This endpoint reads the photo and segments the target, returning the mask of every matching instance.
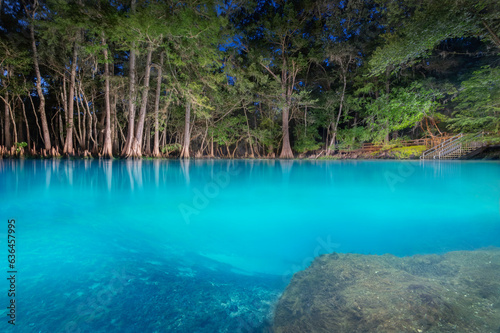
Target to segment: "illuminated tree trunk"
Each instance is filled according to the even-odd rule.
[[[7,91],[6,93],[4,101],[3,99],[4,105],[4,144],[7,149],[11,148],[12,142],[11,144],[10,125],[10,110],[8,102],[9,98],[9,95]]]
[[[111,108],[112,116],[111,114],[112,126],[112,150],[115,154],[119,154],[120,148],[119,131],[121,132],[117,118],[117,100],[116,91],[113,91],[109,93],[111,94],[112,92],[112,101]],[[114,68],[113,64],[110,65],[111,69],[113,69]]]
[[[162,73],[162,69],[164,60],[164,56],[163,51],[160,55],[160,64],[157,68],[157,82],[155,99],[154,118],[154,146],[152,155],[155,157],[160,157],[159,142],[159,109],[161,89]]]
[[[134,140],[131,148],[131,152],[129,156],[136,157],[142,157],[142,146],[144,127],[147,107],[147,103],[149,90],[149,86],[151,65],[152,53],[152,48],[149,46],[147,55],[145,73],[144,84],[144,88],[142,94],[142,98],[141,105],[137,127]]]
[[[334,60],[340,65],[342,74],[343,84],[340,102],[339,108],[336,120],[334,124],[332,124],[332,136],[330,144],[327,148],[327,155],[331,154],[331,147],[333,146],[335,150],[336,137],[338,132],[338,128],[343,111],[344,107],[345,96],[347,85],[347,78],[349,66],[353,59],[351,54],[347,60],[341,57],[334,57]],[[344,64],[344,60],[346,61]]]
[[[30,149],[30,132],[29,125],[26,113],[25,106],[24,102],[21,99],[19,95],[18,94],[18,98],[21,104],[26,128],[26,141],[28,146],[27,147],[29,151]]]
[[[243,105],[244,114],[246,119],[247,128],[248,142],[250,150],[250,154],[249,156],[250,158],[254,158],[254,154],[252,142],[252,138],[250,133],[250,129],[249,122],[246,110],[246,106]]]
[[[40,101],[38,111],[40,115],[42,125],[42,129],[45,151],[50,153],[51,147],[51,142],[49,130],[46,116],[45,107],[45,99],[41,85],[42,81],[41,75],[39,67],[37,47],[36,46],[34,26],[33,21],[30,25],[30,29],[31,45],[33,53],[33,64],[37,80],[36,84],[36,88]],[[34,19],[34,10],[32,14],[32,19]]]
[[[332,129],[332,136],[329,147],[327,147],[327,155],[330,154],[332,145],[335,148],[336,137],[340,120],[342,114],[344,102],[345,95],[347,83],[347,73],[345,72],[343,76],[343,88],[340,102],[339,109],[335,123]]]
[[[151,156],[151,126],[150,121],[148,118],[146,121],[145,129],[146,127],[144,141],[145,141],[144,146],[144,154],[147,156]]]
[[[189,101],[188,100],[186,104],[185,121],[185,125],[183,145],[180,157],[186,159],[190,158],[189,150],[190,142],[190,128],[191,122],[190,124],[191,110],[191,105]]]
[[[390,87],[390,67],[387,67],[386,70],[386,95],[387,101],[389,101]],[[388,144],[389,142],[389,134],[390,136],[389,129],[389,125],[387,122],[387,128],[386,130],[387,132],[384,139],[385,144]]]
[[[102,42],[104,49],[103,54],[104,52],[104,58],[105,62],[104,65],[105,87],[105,108],[106,112],[105,127],[105,135],[102,153],[103,157],[113,158],[112,151],[111,128],[111,116],[110,93],[109,71],[108,56],[108,52],[105,38],[103,32]]]
[[[74,155],[73,133],[74,123],[74,90],[76,77],[77,57],[77,46],[75,41],[73,48],[73,53],[70,78],[69,95],[67,103],[67,121],[66,136],[66,140],[64,145],[63,154],[70,155]]]
[[[282,129],[283,139],[282,150],[280,156],[280,158],[286,159],[293,158],[293,154],[290,143],[289,130],[289,107],[290,106],[286,105],[283,107],[282,114]]]
[[[293,158],[293,154],[290,143],[289,126],[289,115],[291,99],[291,94],[293,90],[293,84],[288,82],[290,78],[288,73],[287,62],[285,57],[283,57],[282,74],[281,78],[282,82],[282,95],[284,98],[284,104],[282,110],[282,148],[280,158],[285,159]],[[283,48],[282,51],[283,52],[285,48]]]
[[[135,69],[136,58],[135,49],[135,42],[132,42],[132,46],[130,51],[129,60],[129,91],[128,112],[129,110],[128,124],[127,137],[125,145],[122,152],[122,156],[129,157],[131,153],[131,149],[134,138],[135,128]],[[136,0],[131,0],[131,9],[132,13],[135,13],[136,4]]]

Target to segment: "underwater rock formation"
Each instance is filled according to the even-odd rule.
[[[390,255],[331,254],[317,257],[307,269],[296,274],[282,296],[275,311],[274,326],[274,333],[321,332],[337,333],[368,332],[462,332],[500,332],[500,248],[489,248],[484,250],[451,252],[441,255],[419,255],[401,258]]]

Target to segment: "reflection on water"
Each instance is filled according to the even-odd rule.
[[[30,224],[34,217],[51,226],[58,220],[65,220],[69,223],[94,223],[102,228],[130,228],[156,239],[189,244],[196,250],[229,254],[237,256],[248,254],[269,257],[285,262],[300,262],[313,245],[316,238],[331,236],[340,244],[340,252],[389,253],[400,255],[439,252],[455,249],[468,249],[488,245],[498,234],[500,190],[500,164],[483,162],[429,161],[396,162],[388,161],[201,160],[138,160],[128,161],[51,159],[47,160],[4,160],[0,162],[2,196],[6,198],[2,206],[2,213],[22,214]],[[264,240],[277,258],[267,256],[262,249]],[[139,228],[142,219],[147,219],[149,228]],[[81,218],[68,219],[64,214]]]
[[[281,180],[297,180],[302,177],[313,180],[327,181],[331,184],[378,182],[382,176],[389,178],[394,177],[399,184],[407,181],[416,182],[409,178],[415,175],[420,181],[422,176],[427,180],[439,179],[462,182],[462,176],[476,178],[480,181],[490,177],[493,184],[498,184],[498,163],[481,162],[453,162],[449,161],[389,162],[382,161],[364,162],[357,161],[341,162],[316,161],[268,160],[257,161],[249,160],[238,161],[230,160],[217,161],[211,160],[139,160],[123,161],[101,160],[66,160],[62,159],[22,160],[4,160],[0,162],[0,172],[5,176],[2,183],[14,190],[20,185],[38,183],[42,176],[46,187],[50,186],[53,181],[77,186],[87,184],[95,186],[103,180],[109,189],[115,188],[128,189],[142,188],[145,184],[157,187],[167,182],[177,182],[181,179],[188,186],[192,177],[207,173],[212,179],[216,172],[236,166],[243,168],[246,176],[250,179],[279,176]],[[366,163],[372,163],[369,170]]]

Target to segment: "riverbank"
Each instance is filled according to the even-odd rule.
[[[356,160],[361,159],[365,160],[376,159],[402,160],[415,159],[419,159],[424,152],[430,147],[422,143],[417,140],[418,145],[410,145],[396,141],[383,145],[378,145],[366,144],[362,147],[357,149],[340,149],[328,152],[327,150],[323,149],[295,155],[295,159],[302,160],[306,159],[317,160]],[[101,154],[84,150],[83,151],[77,150],[74,155],[63,155],[58,148],[53,148],[49,151],[42,149],[38,150],[34,149],[29,149],[21,143],[11,147],[10,149],[4,146],[0,146],[0,158],[81,158],[85,159],[92,158],[103,158]],[[493,143],[471,154],[464,156],[459,159],[484,160],[500,160],[500,144]],[[250,156],[246,155],[228,158],[227,156],[198,155],[191,158],[193,159],[279,159],[275,153],[267,156]],[[178,159],[179,155],[160,154],[160,156],[154,156],[145,154],[142,158],[147,159]],[[116,154],[114,159],[122,159],[125,157]]]
[[[494,146],[488,147],[477,155],[472,158],[472,159],[479,160],[500,160],[500,145],[496,145]]]

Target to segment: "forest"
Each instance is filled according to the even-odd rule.
[[[208,0],[24,0],[20,1],[0,0],[0,154],[50,156],[120,157],[124,158],[147,157],[295,158],[322,151],[326,157],[344,149],[354,149],[365,143],[387,144],[398,140],[426,138],[455,133],[477,133],[482,131],[498,136],[500,128],[500,4],[498,0]]]

